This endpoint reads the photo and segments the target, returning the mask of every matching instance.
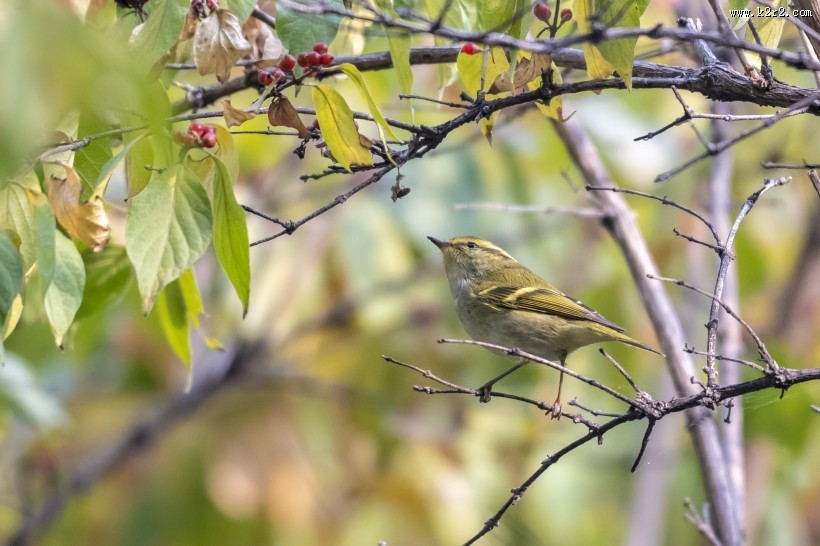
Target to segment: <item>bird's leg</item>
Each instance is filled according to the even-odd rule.
[[[490,402],[492,386],[505,377],[523,366],[530,361],[523,359],[518,363],[503,373],[487,382],[477,389],[481,403],[485,403]]]
[[[561,413],[561,402],[560,404],[562,386],[563,382],[564,374],[563,368],[560,372],[559,381],[558,393],[556,398],[552,406],[551,413],[551,419],[560,419]],[[566,367],[566,363],[567,351],[561,352],[560,363],[562,367]]]

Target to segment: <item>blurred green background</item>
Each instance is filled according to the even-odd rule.
[[[208,314],[203,330],[229,349],[264,338],[270,347],[258,380],[226,389],[117,472],[74,500],[42,539],[41,544],[214,545],[387,544],[392,545],[458,544],[470,538],[544,458],[586,432],[567,420],[553,421],[531,407],[498,398],[485,406],[468,396],[428,396],[411,390],[425,378],[381,360],[383,353],[475,388],[510,363],[477,347],[436,344],[437,337],[466,337],[454,314],[438,251],[425,238],[472,234],[497,242],[521,262],[650,344],[657,344],[621,254],[594,218],[459,208],[457,204],[483,202],[552,206],[584,206],[583,182],[545,116],[532,108],[501,114],[491,147],[475,125],[458,130],[434,153],[401,169],[411,193],[394,204],[390,199],[392,176],[300,228],[295,234],[252,248],[251,310],[245,319],[211,252],[195,267]],[[46,493],[63,484],[71,469],[88,464],[136,421],[155,414],[171,397],[183,395],[189,373],[168,348],[154,317],[142,318],[133,278],[122,298],[74,325],[64,351],[57,350],[32,289],[19,328],[6,342],[7,362],[0,372],[0,536],[8,536]],[[699,471],[682,416],[661,421],[637,473],[628,473],[644,430],[641,424],[626,425],[564,458],[539,479],[482,544],[638,544],[652,535],[662,544],[702,544],[702,539],[683,515],[684,498],[704,502]],[[6,176],[76,102],[105,95],[114,79],[138,93],[121,40],[77,18],[87,3],[35,1],[0,15],[0,174]],[[820,473],[816,472],[820,418],[808,408],[820,400],[817,383],[744,398],[748,543],[813,545],[820,541]],[[798,314],[780,309],[820,203],[802,171],[789,186],[768,193],[743,225],[736,244],[742,315],[764,335],[781,365],[797,368],[815,366],[820,359],[820,293],[815,275]],[[680,116],[680,107],[669,90],[591,93],[567,98],[564,108],[588,129],[619,185],[663,195],[700,209],[708,204],[708,161],[661,186],[653,185],[654,177],[702,150],[693,131],[684,125],[645,143],[631,140]],[[297,175],[321,171],[328,162],[311,149],[303,162],[291,153],[297,142],[289,136],[235,135],[242,167],[236,191],[240,202],[284,219],[302,218],[365,176],[335,176],[303,183]],[[815,117],[798,115],[733,148],[735,208],[768,177],[784,174],[760,169],[760,160],[817,160],[820,140]],[[642,198],[629,198],[663,274],[712,288],[716,256],[673,235],[673,226],[696,236],[701,228],[685,215]],[[626,347],[606,347],[655,399],[673,395],[661,358]],[[499,389],[541,400],[553,400],[558,374],[531,365],[501,382]],[[704,349],[708,300],[669,286],[693,346]],[[367,83],[387,117],[411,120],[393,71],[366,73]],[[570,367],[630,394],[624,379],[591,346],[571,355]],[[599,411],[624,411],[620,403],[570,379],[564,395]],[[109,191],[114,244],[123,244],[123,174],[117,173]],[[456,111],[415,100],[415,122],[430,125],[450,119]],[[440,87],[436,67],[417,66],[414,92],[435,98]],[[193,376],[227,356],[210,350],[196,337]],[[675,23],[671,4],[653,1],[641,24]],[[777,77],[798,86],[814,87],[812,76],[775,65]],[[249,216],[251,241],[275,233],[276,226]],[[333,82],[355,110],[367,110],[348,81]],[[166,78],[196,86],[213,82],[188,70]],[[247,106],[257,98],[255,89],[232,96],[233,105]],[[671,64],[692,64],[681,53],[652,59]],[[364,51],[385,51],[385,41],[369,36]],[[708,101],[685,94],[695,111],[709,111]],[[261,115],[240,128],[265,130],[268,121]],[[461,90],[457,81],[442,94],[454,101]],[[736,114],[772,111],[738,104]],[[311,107],[309,93],[301,93],[294,103]],[[172,85],[167,90],[172,103],[184,94]],[[793,49],[797,42],[788,30],[782,46]],[[363,123],[363,133],[376,140],[376,127]],[[638,52],[654,49],[655,44],[639,42]],[[335,42],[332,53],[354,52]],[[708,121],[694,123],[708,135]]]

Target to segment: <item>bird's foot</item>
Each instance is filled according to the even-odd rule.
[[[551,410],[548,414],[550,415],[551,419],[555,420],[560,419],[561,415],[561,411],[562,405],[561,407],[560,399],[556,399],[552,406]]]

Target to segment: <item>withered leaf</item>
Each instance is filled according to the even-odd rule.
[[[250,59],[257,62],[256,65],[260,68],[275,66],[285,54],[285,49],[282,43],[267,24],[263,23],[254,17],[250,17],[243,27],[244,32],[251,46]]]
[[[544,71],[550,67],[551,63],[551,56],[548,54],[538,53],[534,53],[531,58],[521,58],[517,64],[513,76],[513,81],[511,82],[507,72],[498,75],[488,91],[489,94],[494,94],[511,91],[515,89],[524,87],[530,82],[540,77]]]
[[[48,200],[60,225],[73,236],[92,248],[94,252],[101,252],[108,243],[110,236],[110,228],[102,197],[95,192],[86,202],[80,203],[82,183],[76,171],[67,164],[61,164],[65,172],[65,178],[59,178],[53,175],[49,179]]]
[[[203,75],[215,73],[220,82],[226,81],[235,62],[251,50],[251,46],[242,34],[241,24],[235,15],[228,11],[220,9],[213,12],[201,22],[195,33],[194,42],[194,61],[200,74]]]
[[[365,136],[360,133],[359,134],[359,141],[361,146],[367,149],[369,149],[376,144],[372,140]]]
[[[296,129],[300,138],[308,138],[311,133],[302,122],[296,110],[288,99],[284,97],[280,97],[272,102],[268,111],[268,117],[270,125],[275,126],[284,126]]]
[[[228,127],[238,126],[254,117],[254,114],[233,107],[230,100],[222,100],[224,118]]]
[[[182,42],[191,39],[195,34],[198,27],[199,19],[195,14],[193,9],[189,9],[186,15],[185,21],[182,30],[178,39],[178,41]]]

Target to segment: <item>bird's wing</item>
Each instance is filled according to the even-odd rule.
[[[572,298],[552,287],[536,287],[516,288],[509,286],[502,285],[488,288],[477,294],[481,302],[497,307],[559,316],[564,318],[578,320],[586,320],[600,324],[619,332],[624,332],[624,329],[608,320],[600,314],[581,302]]]

